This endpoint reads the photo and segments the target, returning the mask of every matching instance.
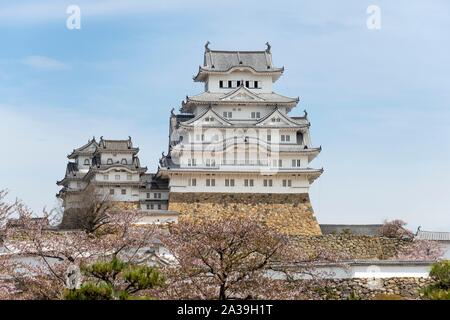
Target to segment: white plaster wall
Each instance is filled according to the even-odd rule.
[[[149,199],[154,200],[152,199],[159,200],[167,200],[169,197],[169,193],[168,191],[164,191],[146,190],[140,190],[140,199],[143,200]],[[155,194],[161,194],[161,198],[155,197]]]
[[[442,248],[444,252],[443,257],[445,259],[449,259],[450,261],[450,242],[446,242],[448,243],[441,243]]]
[[[287,175],[265,176],[258,173],[254,174],[243,174],[230,173],[229,175],[219,174],[210,175],[202,174],[194,174],[190,175],[186,174],[180,175],[171,175],[170,184],[171,192],[209,192],[232,193],[307,193],[309,189],[309,181],[304,175],[300,176]],[[254,179],[254,187],[244,187],[244,179]],[[225,179],[235,179],[235,187],[228,186],[230,187],[225,186]],[[215,179],[215,187],[206,186],[206,179]],[[264,180],[272,179],[272,187],[264,187]],[[283,187],[282,182],[284,180],[291,180],[291,187]],[[196,178],[196,186],[189,186],[189,178]]]
[[[116,183],[116,182],[120,183],[121,182],[138,182],[140,181],[139,174],[137,173],[131,173],[127,171],[121,171],[112,170],[102,173],[96,173],[95,177],[94,178],[95,181],[103,181]],[[110,178],[106,179],[104,178],[106,174]],[[116,176],[119,176],[119,180],[116,180]],[[128,179],[130,174],[132,179]]]
[[[273,83],[272,80],[272,76],[268,75],[256,75],[248,71],[240,71],[236,70],[229,74],[219,75],[210,75],[206,85],[208,90],[211,92],[226,93],[236,89],[236,88],[232,89],[224,88],[219,88],[219,81],[224,79],[224,86],[228,80],[237,81],[245,80],[254,81],[259,81],[259,85],[260,89],[248,89],[251,91],[257,93],[268,93],[272,92]]]
[[[109,200],[114,201],[132,202],[136,202],[139,201],[140,197],[139,190],[137,187],[127,186],[122,186],[118,187],[116,186],[112,186],[108,187],[106,186],[101,188],[100,187],[99,192],[100,192],[107,196]],[[126,194],[122,196],[121,192],[122,188],[126,190]],[[110,195],[110,189],[114,189],[114,195]],[[119,183],[118,186],[120,185]]]
[[[123,153],[102,153],[101,156],[101,163],[105,165],[106,165],[109,158],[113,159],[113,163],[121,163],[122,159],[126,159],[128,164],[131,164],[132,162],[132,156],[131,154]]]
[[[316,272],[323,274],[325,278],[339,279],[358,278],[372,278],[377,279],[401,277],[426,278],[429,277],[429,273],[432,265],[416,265],[412,264],[394,265],[383,265],[374,263],[373,265],[351,266],[347,268],[332,266],[334,267],[317,267]],[[276,279],[283,279],[284,275],[279,272],[270,272],[269,275]],[[307,279],[311,276],[301,274],[297,274],[296,278],[301,279]]]

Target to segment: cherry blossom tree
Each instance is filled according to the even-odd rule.
[[[412,239],[414,235],[410,230],[406,229],[406,227],[404,227],[408,224],[402,220],[398,219],[390,221],[386,220],[379,230],[379,234],[382,236],[390,238],[405,239]]]
[[[396,260],[413,261],[435,261],[442,257],[444,252],[440,244],[434,241],[420,240],[413,240],[409,245],[405,247],[394,257],[392,259]]]
[[[174,256],[176,263],[166,269],[168,285],[161,294],[161,298],[184,299],[247,299],[266,298],[270,299],[299,297],[302,290],[302,284],[299,275],[317,279],[322,275],[313,266],[313,262],[322,261],[338,260],[334,253],[319,247],[316,254],[312,255],[299,248],[293,238],[289,237],[253,220],[234,217],[222,218],[207,218],[203,217],[199,219],[181,219],[179,223],[169,228],[169,233],[162,237],[162,242]]]
[[[141,215],[136,210],[121,208],[109,210],[107,217],[102,220],[101,226],[92,229],[60,231],[49,228],[48,223],[56,220],[53,212],[43,212],[37,220],[33,214],[25,205],[18,201],[13,206],[9,206],[0,201],[1,215],[5,219],[14,213],[20,222],[15,228],[8,228],[4,231],[6,235],[3,245],[3,250],[9,254],[0,255],[0,275],[7,275],[8,281],[0,281],[9,288],[14,284],[14,298],[31,299],[61,299],[66,287],[68,267],[84,265],[113,257],[119,257],[127,263],[133,263],[141,258],[139,253],[141,249],[152,244],[155,227],[149,226],[135,226]],[[6,215],[6,209],[10,214]]]

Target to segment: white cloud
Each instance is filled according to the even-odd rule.
[[[70,69],[68,65],[58,60],[51,58],[43,56],[39,56],[33,55],[34,56],[29,56],[23,59],[22,63],[33,68],[43,70],[63,70]]]

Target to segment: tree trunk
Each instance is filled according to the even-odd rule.
[[[224,282],[222,285],[221,283],[219,294],[219,300],[226,300],[226,295],[225,286]]]

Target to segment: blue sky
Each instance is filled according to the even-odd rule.
[[[2,144],[0,162],[0,188],[8,188],[11,195],[21,198],[36,211],[55,206],[56,181],[64,175],[67,154],[75,147],[82,145],[91,137],[127,138],[129,134],[140,148],[141,161],[151,171],[156,169],[158,157],[167,148],[168,118],[172,106],[178,109],[183,97],[201,92],[202,86],[191,81],[203,59],[203,44],[209,40],[213,49],[263,50],[268,40],[271,44],[275,64],[287,69],[275,86],[279,93],[300,98],[301,102],[294,114],[301,114],[304,108],[309,112],[313,142],[324,150],[312,165],[325,168],[325,173],[312,187],[311,194],[317,217],[321,223],[377,223],[390,218],[403,218],[414,230],[419,224],[425,229],[450,231],[450,45],[448,41],[450,26],[450,3],[444,0],[424,1],[280,1],[273,2],[253,1],[91,1],[83,0],[61,1],[2,1],[0,5],[0,133]],[[66,29],[66,7],[76,3],[81,9],[81,30]],[[373,3],[381,8],[381,29],[376,31],[366,29],[367,7]]]

